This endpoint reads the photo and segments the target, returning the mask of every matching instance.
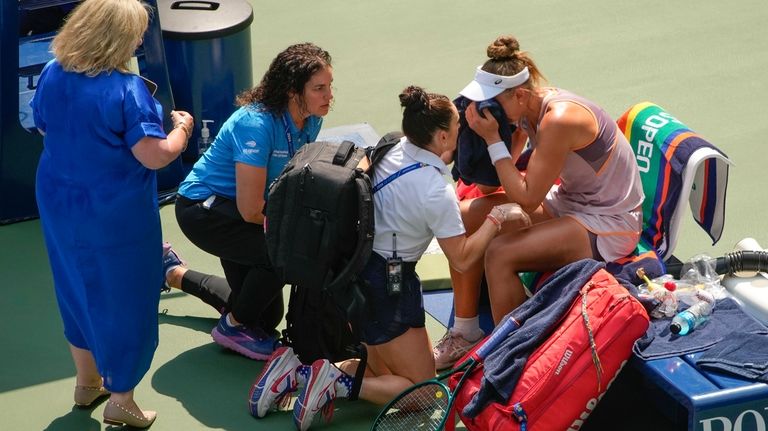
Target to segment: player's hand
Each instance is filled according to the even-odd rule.
[[[505,203],[494,207],[491,211],[491,215],[503,223],[506,222],[516,220],[521,222],[526,227],[532,224],[530,217],[517,203]]]
[[[484,139],[488,146],[502,140],[498,131],[499,127],[498,123],[491,113],[489,109],[483,110],[483,115],[481,115],[477,109],[477,103],[472,101],[465,111],[467,122],[470,127],[476,134]]]

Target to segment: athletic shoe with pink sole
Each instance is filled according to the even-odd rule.
[[[290,394],[298,390],[296,371],[301,363],[291,347],[279,347],[271,356],[253,385],[249,395],[249,410],[254,417],[262,418],[274,408],[290,400]]]
[[[310,374],[307,380],[307,384],[301,391],[294,405],[293,414],[294,422],[297,428],[301,431],[306,431],[310,426],[317,413],[321,412],[327,423],[332,418],[334,401],[336,398],[336,381],[343,373],[326,359],[319,359],[312,364]]]
[[[276,337],[267,334],[262,330],[258,328],[248,328],[243,325],[230,326],[227,321],[227,316],[225,313],[219,320],[217,326],[213,329],[211,334],[214,341],[220,345],[252,359],[263,360],[267,360],[280,344]]]

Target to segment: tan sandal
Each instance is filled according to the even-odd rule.
[[[139,416],[133,413],[121,405],[111,400],[109,400],[104,410],[103,417],[103,422],[107,424],[120,426],[125,425],[137,428],[146,428],[152,425],[156,418],[157,413],[153,411],[142,411],[143,416]]]
[[[76,385],[74,393],[74,398],[75,404],[79,407],[90,407],[99,399],[110,394],[110,392],[102,386],[88,386]]]

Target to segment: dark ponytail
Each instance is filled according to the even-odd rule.
[[[407,86],[399,96],[400,103],[403,108],[402,130],[410,142],[422,148],[427,147],[438,130],[449,130],[453,116],[453,104],[447,96],[426,92],[423,88],[416,86]]]

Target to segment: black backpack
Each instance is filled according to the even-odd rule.
[[[304,364],[323,358],[336,362],[351,358],[361,358],[350,400],[356,398],[365,368],[367,356],[362,341],[361,325],[368,310],[362,288],[364,281],[357,276],[370,257],[374,235],[374,212],[370,177],[371,169],[400,138],[403,134],[391,133],[384,136],[375,147],[364,150],[347,141],[339,143],[316,142],[305,145],[297,152],[270,186],[266,211],[265,233],[268,252],[272,264],[278,274],[291,289],[282,342],[292,347]],[[367,155],[371,165],[367,174],[359,165]]]

